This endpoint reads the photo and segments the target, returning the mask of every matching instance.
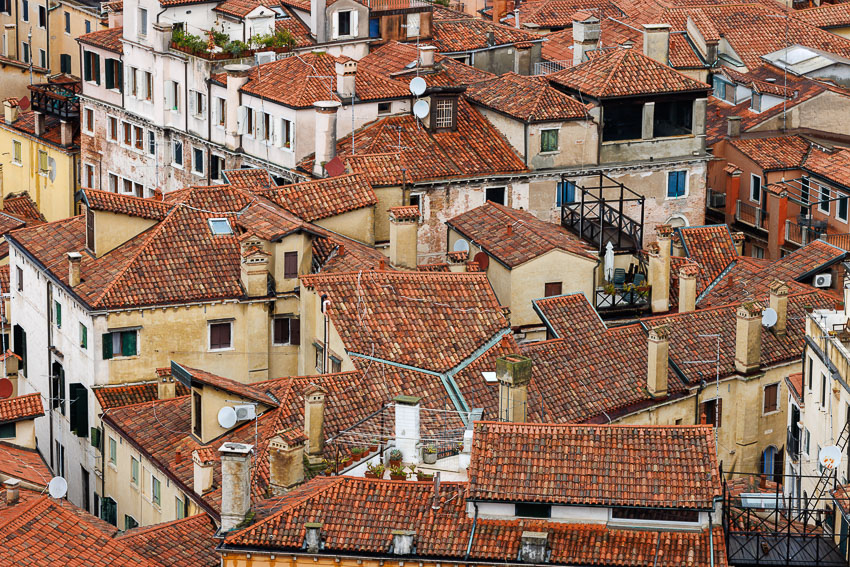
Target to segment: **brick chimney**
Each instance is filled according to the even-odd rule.
[[[170,367],[156,369],[157,379],[157,399],[162,400],[175,398],[176,392],[176,385]]]
[[[243,521],[251,506],[251,491],[250,487],[251,471],[251,458],[253,451],[253,445],[248,444],[227,442],[222,445],[219,450],[221,462],[222,488],[221,515],[221,531],[226,532],[230,531]]]
[[[665,65],[669,65],[669,41],[671,25],[664,23],[659,24],[643,24],[643,54]]]
[[[573,15],[572,33],[573,39],[573,65],[577,65],[584,61],[584,57],[586,53],[597,49],[600,36],[600,20],[588,11],[582,10]]]
[[[696,279],[699,272],[699,266],[693,262],[689,262],[679,267],[679,296],[678,305],[680,314],[694,311],[696,299]]]
[[[240,89],[247,83],[251,67],[247,65],[239,64],[224,65],[224,70],[226,74],[225,137],[225,146],[232,151],[241,147],[240,120],[240,112],[244,112],[245,110],[240,111],[241,98]],[[247,119],[242,116],[242,120]]]
[[[337,113],[342,104],[337,101],[319,101],[314,104],[316,125],[315,126],[315,159],[313,169],[314,177],[325,177],[324,165],[333,159],[336,155],[337,133]]]
[[[67,147],[73,145],[73,125],[70,121],[60,120],[60,141],[61,145]]]
[[[435,59],[436,47],[432,46],[423,46],[425,45],[419,47],[419,55],[420,67],[425,68],[433,68],[435,64]]]
[[[213,486],[214,459],[210,453],[211,449],[202,449],[192,451],[193,469],[193,488],[195,493],[199,495],[203,495],[212,490]]]
[[[417,449],[420,439],[420,397],[400,395],[394,398],[395,406],[395,436],[396,448],[401,451],[403,463],[418,463],[420,458]]]
[[[762,330],[761,326],[762,306],[756,302],[748,302],[738,306],[736,317],[736,338],[735,367],[736,371],[742,374],[750,374],[760,369],[761,337]]]
[[[666,397],[668,390],[668,364],[669,342],[669,327],[666,325],[661,325],[650,329],[648,339],[647,391],[654,397]]]
[[[336,80],[337,92],[340,98],[349,99],[355,94],[355,82],[357,66],[357,62],[353,60],[348,60],[343,62],[335,61]]]
[[[669,298],[671,263],[670,257],[671,251],[672,228],[668,225],[660,225],[656,227],[657,235],[657,244],[649,246],[649,263],[648,274],[651,287],[651,307],[653,313],[665,312],[669,310]]]
[[[4,100],[4,122],[7,124],[11,124],[16,121],[18,117],[19,109],[18,99],[14,98],[8,98]]]
[[[390,241],[389,250],[389,259],[391,264],[396,267],[416,269],[417,265],[418,221],[420,217],[418,206],[403,206],[389,208],[389,222],[390,226],[389,237]]]
[[[5,500],[7,506],[13,506],[19,502],[19,492],[20,480],[14,478],[10,478],[2,482],[5,490]]]
[[[291,488],[304,481],[304,469],[303,462],[306,436],[301,428],[292,428],[284,431],[280,431],[270,439],[268,452],[270,476],[270,489],[273,496],[281,496]]]
[[[512,354],[496,360],[496,376],[499,383],[499,420],[507,422],[527,422],[527,388],[532,375],[532,359],[520,355]]]
[[[46,128],[46,118],[43,112],[37,111],[33,111],[34,119],[34,133],[36,137],[40,137],[44,135]]]
[[[69,286],[74,287],[78,285],[81,281],[81,263],[82,255],[77,252],[70,252],[67,254],[69,269],[69,274],[68,278]]]
[[[310,384],[304,392],[305,406],[305,424],[304,431],[307,437],[307,453],[308,461],[312,464],[318,463],[322,461],[322,454],[324,446],[323,430],[324,422],[324,414],[327,391],[316,384]]]
[[[787,311],[789,290],[789,286],[783,281],[777,279],[772,282],[769,287],[769,307],[777,312],[777,322],[772,328],[775,336],[785,336],[787,331]]]
[[[740,137],[741,133],[741,116],[728,116],[727,119],[727,133],[728,137],[733,138]]]

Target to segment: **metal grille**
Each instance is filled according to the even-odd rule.
[[[435,117],[436,128],[452,128],[452,101],[448,99],[436,101]]]

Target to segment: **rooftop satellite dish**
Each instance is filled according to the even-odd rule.
[[[414,77],[410,83],[410,92],[416,96],[422,95],[425,91],[427,87],[425,80],[421,77]]]
[[[233,408],[229,406],[225,406],[220,409],[217,415],[218,422],[221,427],[225,429],[230,429],[236,424],[237,420],[237,416],[236,412]]]
[[[773,326],[777,323],[778,317],[777,313],[774,309],[770,308],[766,308],[763,312],[762,319],[762,325],[769,328]]]
[[[455,243],[453,247],[453,252],[469,252],[469,245],[467,241],[463,239],[458,239]]]
[[[48,491],[51,497],[58,499],[64,498],[67,492],[67,483],[65,479],[60,476],[52,478],[48,485]]]
[[[834,445],[826,446],[821,449],[819,453],[819,463],[825,468],[829,470],[834,470],[840,465],[841,461],[842,453],[840,448]]]
[[[0,381],[0,399],[5,399],[11,397],[13,390],[13,386],[12,381],[6,378],[2,378]]]
[[[416,117],[421,119],[425,118],[428,114],[430,110],[429,103],[425,100],[418,100],[413,107],[413,112]]]

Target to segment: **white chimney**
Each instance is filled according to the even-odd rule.
[[[421,398],[413,396],[402,396],[395,397],[395,436],[396,448],[402,452],[402,461],[408,463],[419,463],[419,456],[416,448],[420,440],[420,402]]]
[[[251,473],[251,455],[253,451],[253,445],[248,444],[227,442],[219,449],[222,471],[221,531],[226,532],[232,530],[243,521],[251,506],[251,489],[250,485]]]
[[[573,64],[578,66],[584,59],[585,53],[597,49],[600,36],[600,20],[589,13],[580,11],[574,15],[573,26]]]
[[[661,24],[644,24],[643,38],[643,54],[665,65],[669,65],[669,40],[671,25],[663,23]]]
[[[19,107],[18,100],[14,98],[9,98],[4,100],[4,120],[6,124],[11,124],[17,120],[19,111]]]
[[[20,480],[13,478],[11,478],[4,481],[3,485],[5,489],[5,495],[6,505],[9,506],[15,505],[19,500],[19,492]]]
[[[420,46],[419,49],[419,54],[420,66],[424,68],[430,68],[434,67],[435,61],[435,57],[436,47],[432,46]]]
[[[235,150],[241,146],[241,140],[239,134],[239,122],[241,97],[240,92],[241,87],[247,83],[251,67],[247,65],[239,64],[233,64],[223,67],[226,74],[225,131],[225,144],[228,149]]]
[[[74,287],[80,283],[81,279],[81,263],[82,255],[77,252],[70,252],[67,254],[69,265],[69,286]]]
[[[357,66],[357,62],[353,60],[349,60],[344,62],[335,61],[336,80],[337,92],[341,99],[350,99],[355,93],[355,82]]]
[[[319,101],[314,104],[316,120],[315,137],[315,160],[312,173],[317,177],[325,177],[325,172],[324,166],[336,156],[337,128],[337,113],[342,104],[337,101]]]
[[[202,495],[212,490],[213,480],[213,472],[214,462],[206,452],[200,452],[195,449],[192,454],[194,468],[193,473],[193,487],[195,494]]]
[[[41,137],[45,133],[46,125],[46,120],[45,116],[42,112],[38,111],[34,111],[34,133],[36,137]]]

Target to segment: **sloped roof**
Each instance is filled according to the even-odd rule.
[[[53,474],[37,450],[24,448],[0,440],[0,474],[39,486],[46,487],[52,478]]]
[[[405,174],[406,169],[400,153],[383,153],[381,154],[353,155],[342,156],[347,171],[364,175],[373,186],[400,186],[406,181]]]
[[[275,19],[275,27],[276,31],[286,30],[290,33],[295,41],[294,47],[298,48],[310,46],[316,43],[310,32],[309,28],[295,13],[291,8],[281,3],[280,7],[288,17]]]
[[[275,187],[259,192],[263,196],[307,221],[315,221],[377,204],[377,198],[366,176],[355,174],[349,174],[283,186]]]
[[[608,16],[617,18],[624,16],[624,11],[614,2],[610,0],[533,0],[519,4],[519,18],[522,25],[533,24],[543,28],[572,28],[573,16],[578,10],[589,10],[593,15],[601,20]],[[510,13],[509,21],[513,24],[514,18]]]
[[[579,293],[574,293],[537,299],[533,300],[533,307],[553,335],[559,338],[572,334],[590,337],[605,333],[607,329],[604,323],[583,294]]]
[[[485,49],[495,46],[505,46],[528,42],[541,42],[542,38],[538,34],[476,18],[460,17],[452,19],[434,19],[432,26],[432,43],[440,53],[455,53]],[[493,44],[489,43],[488,38],[492,32],[493,38]]]
[[[418,51],[415,45],[406,44],[390,41],[385,44],[373,50],[366,56],[358,61],[358,69],[367,68],[385,76],[401,80],[404,75],[420,73],[428,81],[433,70],[418,66],[419,56]],[[467,85],[494,77],[491,73],[476,68],[442,55],[435,53],[435,62],[440,74],[447,78],[446,83],[456,85]],[[409,82],[411,77],[405,77],[405,83]]]
[[[250,386],[234,380],[227,378],[202,370],[176,364],[172,362],[172,367],[183,371],[188,374],[192,383],[196,382],[204,385],[213,387],[226,392],[231,393],[246,399],[255,401],[268,406],[274,407],[278,405],[271,397],[260,388]]]
[[[252,190],[256,190],[259,188],[270,188],[273,184],[271,177],[267,169],[256,168],[247,168],[241,169],[227,170],[223,172],[225,178],[230,185],[241,188]]]
[[[844,149],[837,149],[834,151],[825,151],[817,147],[813,147],[803,161],[803,168],[813,174],[838,184],[846,187],[850,186],[850,150]]]
[[[473,102],[527,122],[542,122],[581,119],[588,119],[587,108],[579,102],[549,86],[544,78],[524,76],[511,72],[490,80],[472,84],[464,94]]]
[[[684,248],[687,258],[698,265],[699,269],[697,276],[697,296],[701,293],[739,258],[729,229],[727,225],[708,225],[693,227],[681,227],[676,229]]]
[[[99,48],[117,53],[122,53],[122,47],[123,27],[112,28],[104,29],[88,33],[77,37],[77,41],[81,43],[91,45]]]
[[[748,157],[764,170],[797,169],[801,167],[812,145],[805,139],[797,134],[789,136],[779,136],[763,138],[738,138],[730,139],[729,143]]]
[[[172,204],[152,199],[120,194],[108,191],[92,189],[86,189],[83,193],[83,201],[92,211],[101,211],[149,219],[159,221],[164,220],[169,211],[173,208]]]
[[[45,415],[44,409],[40,394],[35,393],[4,399],[0,399],[0,423],[5,423],[18,421],[28,419],[33,419]]]
[[[216,542],[213,537],[216,532],[216,525],[206,514],[202,513],[175,521],[130,530],[119,535],[116,539],[141,555],[153,560],[164,567],[214,567],[220,565],[221,557],[216,550]]]
[[[557,249],[595,261],[599,258],[586,244],[559,225],[541,220],[527,211],[514,209],[488,201],[483,205],[459,215],[447,221],[446,225],[472,241],[490,255],[509,268],[514,268],[551,251]]]
[[[46,222],[46,219],[40,211],[28,192],[23,191],[18,193],[11,193],[4,198],[2,208],[3,212],[25,222],[30,226]]]
[[[797,10],[793,10],[790,14],[794,18],[802,21],[822,29],[850,26],[850,11],[844,3],[836,4],[824,4],[815,7]]]
[[[255,9],[262,6],[270,7],[275,6],[279,6],[279,3],[268,0],[224,0],[216,5],[212,10],[240,18],[243,18]]]
[[[708,91],[710,87],[683,74],[644,55],[636,49],[619,48],[600,52],[581,64],[556,72],[545,77],[550,82],[598,99],[653,94],[664,94]]]
[[[475,424],[471,461],[468,469],[469,483],[468,499],[475,501],[515,501],[570,505],[634,506],[663,508],[711,509],[721,493],[721,479],[718,472],[713,428],[705,426],[564,425],[479,422]]]
[[[156,381],[142,383],[111,385],[93,387],[92,391],[101,408],[105,411],[113,408],[151,401],[158,399],[158,390]],[[178,382],[175,386],[175,397],[186,396],[190,393],[184,385]]]

